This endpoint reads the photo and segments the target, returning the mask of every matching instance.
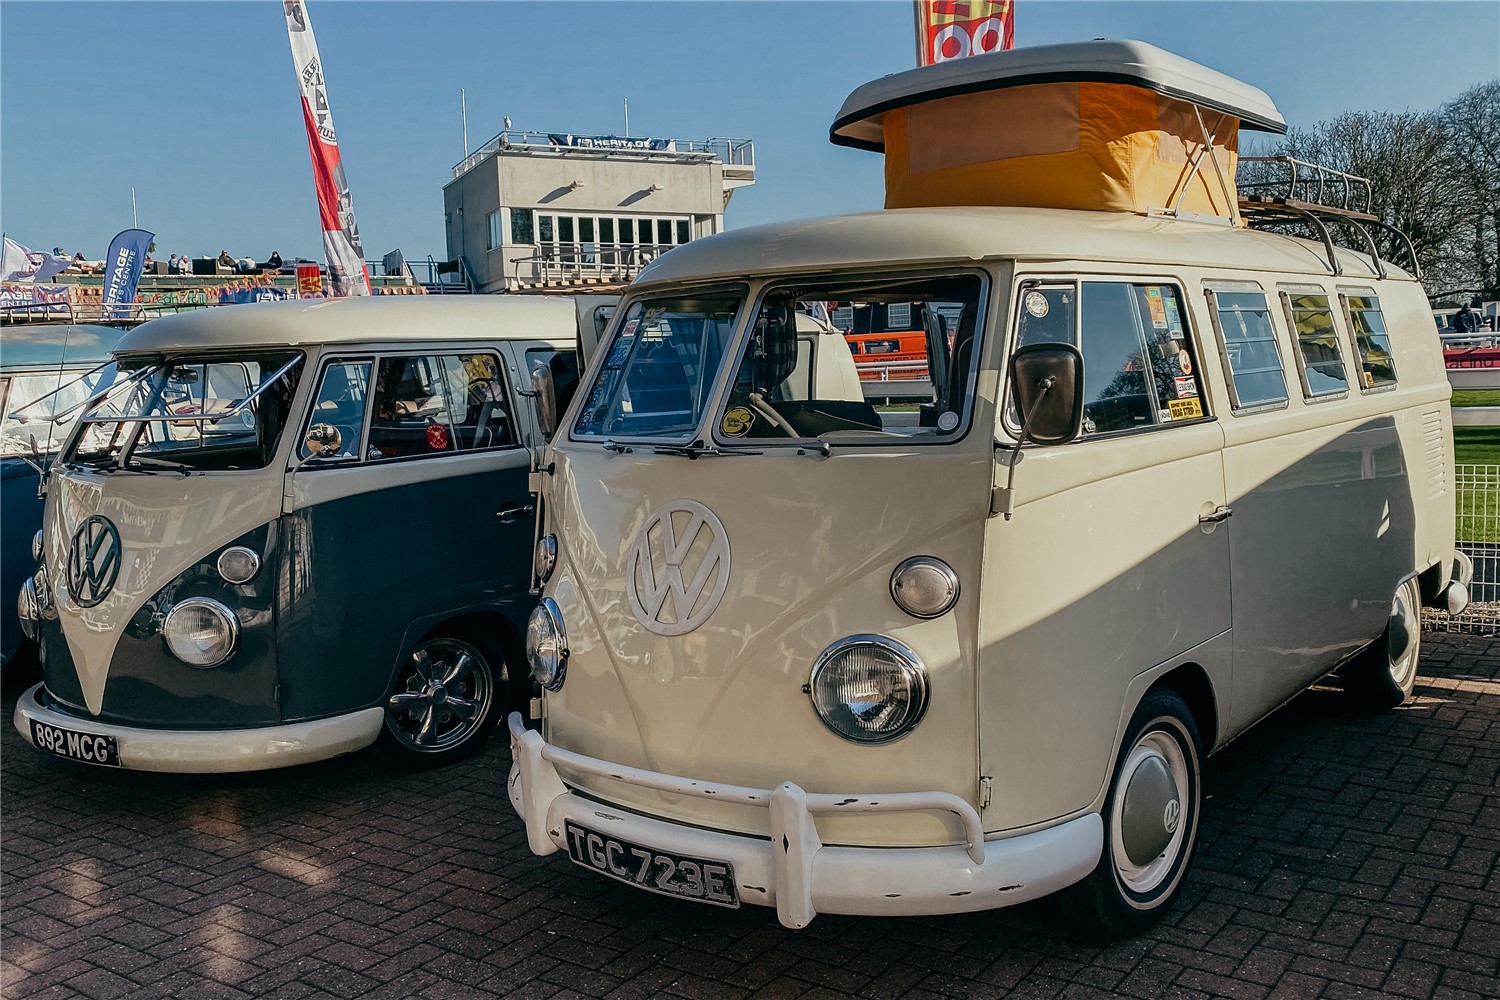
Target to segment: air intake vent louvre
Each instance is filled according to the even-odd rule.
[[[1423,414],[1423,441],[1428,481],[1427,499],[1432,500],[1444,496],[1448,489],[1446,450],[1447,435],[1441,411],[1431,411]]]

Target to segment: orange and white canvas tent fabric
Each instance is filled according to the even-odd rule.
[[[1284,133],[1285,123],[1263,91],[1142,42],[1097,41],[996,52],[911,70],[863,85],[849,97],[830,131],[832,142],[886,153],[886,208],[964,205],[995,205],[1217,216],[1239,222],[1234,181],[1240,127]]]

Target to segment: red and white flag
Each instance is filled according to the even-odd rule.
[[[1014,0],[916,0],[918,65],[922,66],[1014,47]]]
[[[328,267],[330,297],[371,294],[359,233],[335,135],[321,63],[308,13],[302,0],[283,0],[294,65],[297,73],[313,168]]]

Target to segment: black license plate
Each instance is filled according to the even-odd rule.
[[[99,765],[121,767],[117,742],[114,736],[78,732],[38,721],[31,720],[31,734],[34,745],[38,748],[68,759]]]
[[[569,856],[574,862],[631,885],[672,896],[735,908],[740,906],[732,864],[725,861],[680,856],[641,846],[566,822]]]

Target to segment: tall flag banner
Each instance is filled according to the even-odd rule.
[[[297,71],[327,257],[330,297],[372,294],[349,190],[341,161],[320,60],[310,20],[303,0],[283,0],[294,66]]]
[[[105,259],[105,268],[101,299],[101,314],[104,319],[124,319],[129,317],[129,306],[134,300],[148,250],[154,237],[153,233],[137,229],[128,229],[118,234],[112,241]]]
[[[44,283],[71,265],[71,261],[44,251],[34,251],[4,235],[3,240],[3,255],[0,259],[0,280]]]
[[[1014,0],[916,0],[918,65],[923,66],[989,52],[1014,48]]]

